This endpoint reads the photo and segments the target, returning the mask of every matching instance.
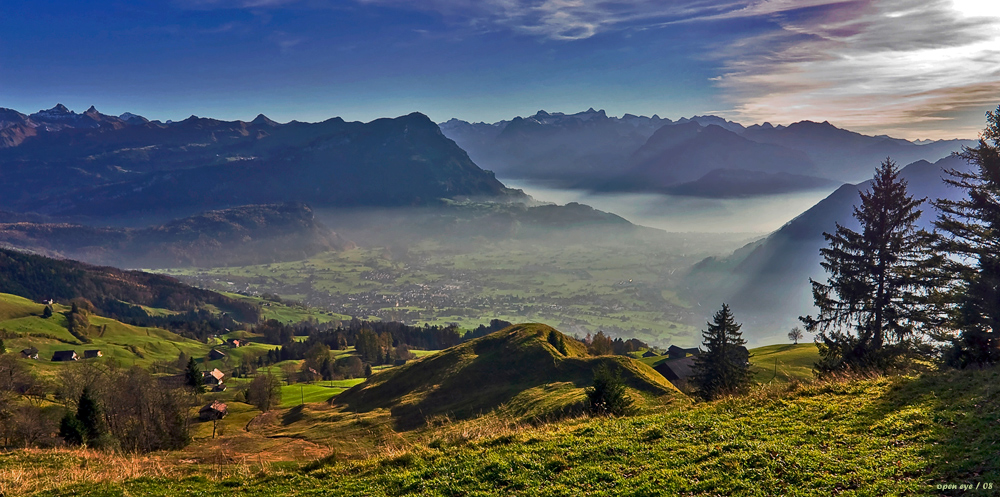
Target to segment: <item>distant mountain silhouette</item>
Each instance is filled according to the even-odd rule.
[[[354,245],[315,220],[312,209],[303,204],[290,203],[271,205],[253,205],[204,213],[158,226],[138,229],[30,222],[0,223],[0,244],[33,251],[45,255],[78,260],[94,264],[149,268],[153,267],[212,266],[226,264],[253,264],[302,259],[320,252],[350,248]]]
[[[159,219],[169,219],[206,210],[253,204],[295,201],[317,206],[394,206],[432,204],[441,198],[483,198],[524,200],[524,194],[505,188],[495,177],[472,162],[464,151],[442,134],[437,125],[420,113],[363,123],[332,119],[319,123],[277,123],[261,115],[251,122],[225,121],[194,117],[172,123],[160,123],[129,114],[122,118],[100,114],[93,108],[80,115],[60,106],[28,116],[8,110],[0,111],[0,119],[5,125],[0,134],[0,209],[60,216],[85,216],[98,219],[144,215]]]
[[[824,177],[850,182],[864,181],[871,173],[874,167],[888,156],[900,164],[906,164],[920,160],[936,161],[960,150],[963,145],[974,146],[974,140],[941,140],[919,145],[909,141],[885,136],[869,136],[836,127],[828,122],[818,123],[810,121],[802,121],[787,126],[752,126],[742,133],[744,137],[762,143],[770,143],[806,153],[823,172]]]
[[[539,112],[532,116],[489,124],[451,120],[440,125],[444,133],[466,149],[478,163],[506,177],[544,180],[553,184],[599,191],[643,191],[707,197],[739,197],[815,189],[833,184],[862,181],[879,162],[889,155],[902,164],[922,159],[936,161],[965,146],[974,144],[968,140],[945,140],[919,144],[886,136],[868,136],[823,123],[805,121],[786,126],[774,126],[768,123],[746,127],[717,116],[697,116],[673,121],[655,116],[648,118],[627,114],[621,118],[608,117],[603,111],[590,110],[575,114]]]
[[[603,190],[636,190],[640,191],[661,190],[673,186],[677,191],[679,185],[700,180],[700,184],[692,185],[704,189],[706,183],[728,182],[733,187],[739,187],[739,181],[728,180],[729,175],[735,175],[734,179],[744,176],[750,171],[766,173],[784,173],[801,177],[816,175],[817,168],[806,154],[776,145],[757,143],[716,125],[702,126],[693,121],[681,124],[662,126],[630,158],[630,166],[615,179],[602,186]],[[732,191],[733,195],[750,194],[756,189],[773,189],[764,184],[753,188],[747,185],[747,189]],[[756,176],[758,184],[774,176]],[[698,193],[695,189],[684,193],[693,195]],[[707,173],[713,173],[709,178],[703,178]]]
[[[716,305],[720,302],[728,302],[743,324],[745,333],[756,339],[781,339],[797,322],[797,316],[814,313],[809,278],[825,281],[826,275],[821,266],[819,249],[827,245],[822,233],[834,231],[836,222],[855,230],[860,228],[852,216],[853,208],[860,201],[858,193],[870,187],[870,181],[858,184],[846,184],[763,240],[742,249],[729,258],[709,258],[695,266],[688,277],[689,286],[702,305]],[[908,182],[908,192],[917,198],[959,198],[964,192],[943,183],[944,169],[965,169],[969,167],[963,158],[949,157],[933,163],[921,160],[903,167],[900,176]],[[921,206],[923,213],[917,224],[928,229],[937,216],[933,207],[927,203]]]
[[[615,169],[658,128],[672,121],[655,116],[647,117],[628,114],[620,118],[607,116],[604,110],[596,111],[592,109],[574,114],[552,113],[541,110],[528,118],[517,117],[509,121],[502,121],[492,124],[467,122],[453,119],[440,125],[445,135],[454,140],[481,166],[510,178],[529,178],[555,180],[571,184],[590,177],[605,178],[613,174]]]

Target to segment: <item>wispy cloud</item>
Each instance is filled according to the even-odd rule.
[[[269,40],[276,44],[282,52],[287,52],[304,41],[305,41],[305,38],[301,36],[295,35],[282,31],[274,31],[269,38]]]
[[[387,5],[438,12],[449,19],[484,29],[506,28],[520,33],[556,40],[576,40],[589,38],[599,33],[629,27],[643,27],[693,16],[706,16],[720,13],[743,4],[743,2],[694,0],[683,0],[667,2],[660,0],[428,0],[417,3],[405,0],[356,0],[363,4]]]
[[[898,0],[873,1],[832,4],[808,12],[777,11],[770,14],[780,27],[777,31],[742,40],[739,44],[718,49],[715,55],[723,61],[724,72],[716,82],[733,105],[732,117],[755,122],[766,120],[785,123],[806,119],[830,121],[852,129],[911,137],[973,137],[982,126],[982,111],[1000,103],[1000,14],[994,14],[983,5],[981,12],[974,10],[974,2]]]

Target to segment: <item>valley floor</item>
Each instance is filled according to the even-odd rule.
[[[123,458],[83,451],[13,451],[0,454],[0,494],[7,496],[30,494],[57,496],[186,495],[214,496],[327,495],[738,495],[992,495],[1000,481],[998,369],[937,372],[903,377],[857,378],[805,383],[793,382],[760,387],[747,396],[627,417],[606,419],[578,418],[537,426],[514,426],[489,417],[447,424],[352,454],[314,445],[303,457],[327,455],[314,462],[269,463],[256,457],[226,457],[208,444],[200,447],[209,456],[197,462],[166,454],[140,458]],[[304,441],[284,439],[283,443],[306,445]]]

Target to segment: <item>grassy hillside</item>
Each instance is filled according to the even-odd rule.
[[[602,363],[621,373],[634,398],[642,404],[660,404],[685,397],[676,388],[648,366],[625,357],[588,357],[583,345],[542,324],[524,324],[513,326],[410,363],[375,375],[366,382],[343,393],[334,402],[353,412],[367,412],[377,409],[389,409],[398,429],[407,429],[422,425],[426,419],[438,415],[446,415],[455,419],[464,419],[498,408],[518,417],[542,417],[581,410],[585,402],[584,389],[593,382],[593,369]],[[565,354],[550,342],[550,335],[561,339],[565,345]]]
[[[70,307],[57,304],[53,305],[54,314],[49,318],[41,317],[45,306],[18,296],[0,293],[0,330],[4,330],[6,349],[16,353],[25,348],[36,347],[39,351],[39,361],[31,363],[41,371],[48,371],[65,363],[50,363],[53,352],[60,350],[74,350],[82,357],[84,350],[99,349],[105,357],[113,357],[123,364],[148,366],[158,361],[170,361],[176,359],[181,351],[191,356],[200,357],[206,355],[210,347],[200,342],[185,338],[164,329],[133,326],[111,319],[93,315],[89,316],[92,332],[88,337],[93,343],[82,343],[67,330],[67,319],[63,312],[68,311]]]
[[[802,343],[800,344],[785,344],[771,345],[749,349],[751,354],[750,359],[754,381],[761,383],[784,383],[795,380],[800,381],[809,380],[814,377],[812,370],[813,364],[819,360],[818,349],[814,343]],[[654,367],[669,360],[666,355],[651,357],[640,357],[639,361]]]
[[[813,366],[819,359],[817,346],[812,343],[803,343],[799,344],[784,344],[767,346],[750,349],[752,355],[750,360],[753,367],[754,381],[763,383],[772,382],[780,383],[795,380],[802,381],[814,378]]]
[[[397,438],[378,449],[358,454],[333,453],[316,464],[280,466],[234,457],[214,460],[210,453],[196,465],[155,457],[128,459],[76,452],[13,451],[0,455],[0,490],[12,495],[45,489],[37,495],[148,495],[152,496],[305,495],[746,495],[750,496],[991,495],[996,490],[982,487],[1000,481],[1000,456],[995,449],[1000,436],[995,427],[1000,411],[996,387],[1000,370],[932,372],[917,376],[858,378],[761,389],[746,397],[667,408],[659,412],[624,418],[578,418],[541,426],[493,426],[478,431],[467,424],[446,425],[417,442]],[[978,492],[959,489],[959,485],[981,485]],[[954,491],[938,487],[955,484]]]

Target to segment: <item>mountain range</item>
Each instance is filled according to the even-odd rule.
[[[574,114],[539,112],[534,115],[491,124],[469,123],[455,119],[439,124],[445,135],[459,143],[478,164],[509,178],[543,180],[559,186],[606,192],[627,191],[652,192],[705,197],[736,197],[828,188],[847,182],[860,182],[887,156],[905,164],[919,160],[938,160],[975,142],[968,140],[947,140],[916,143],[883,135],[869,136],[836,127],[828,122],[801,121],[787,126],[767,123],[747,127],[716,116],[698,116],[676,120],[627,114],[621,118],[607,116],[605,112],[590,110]]]
[[[16,212],[35,212],[59,218],[167,220],[212,209],[290,201],[307,203],[313,206],[399,206],[432,204],[443,198],[485,198],[505,201],[526,199],[521,192],[505,188],[491,173],[482,170],[428,118],[420,113],[363,123],[334,118],[318,123],[289,122],[281,125],[261,115],[249,122],[192,117],[178,122],[149,121],[136,115],[106,116],[92,108],[79,115],[61,105],[30,115],[0,108],[0,209]]]

